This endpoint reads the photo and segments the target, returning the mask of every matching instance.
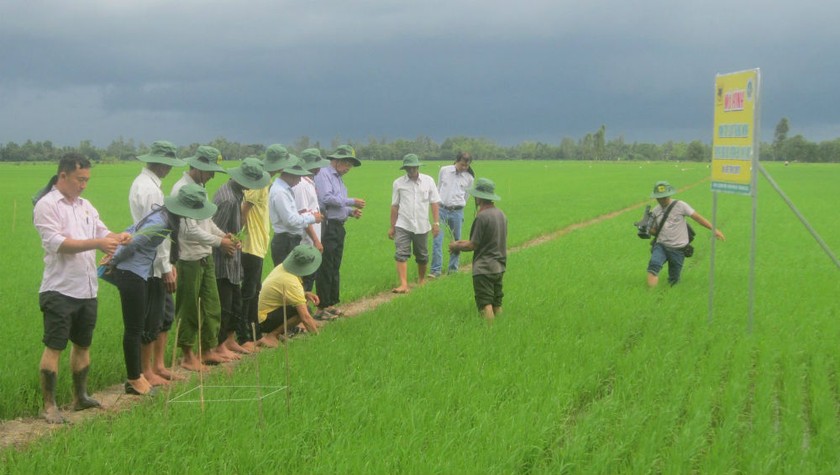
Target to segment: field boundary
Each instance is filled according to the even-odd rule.
[[[68,407],[62,407],[62,414],[69,423],[58,425],[48,424],[44,419],[37,417],[17,418],[0,422],[0,450],[10,447],[21,449],[42,437],[57,431],[65,429],[91,418],[120,413],[146,401],[147,399],[124,395],[124,385],[120,383],[104,389],[91,396],[102,403],[103,408],[74,412]],[[521,244],[507,249],[509,253],[514,253],[558,239],[575,231],[589,227],[638,209],[651,201],[648,199],[623,208],[606,213],[584,221],[568,225],[561,229],[549,232],[531,239]],[[400,296],[389,291],[385,291],[378,294],[362,298],[341,306],[347,317],[354,317],[372,310]],[[231,362],[220,365],[211,371],[231,371],[239,362]],[[679,191],[688,190],[708,181],[709,177],[679,189]],[[193,378],[191,373],[186,373],[179,369],[178,373],[190,377],[179,385],[189,383]],[[471,264],[465,262],[458,271],[467,270]],[[168,391],[165,387],[161,391]]]

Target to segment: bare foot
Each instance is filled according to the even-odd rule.
[[[238,344],[237,340],[228,340],[223,344],[227,349],[235,353],[244,354],[248,354],[252,352],[243,346]]]
[[[267,334],[262,337],[258,342],[258,344],[269,348],[277,348],[279,345],[279,339],[275,335]]]
[[[56,406],[46,407],[43,413],[43,416],[48,424],[64,424],[65,420]]]
[[[228,361],[232,361],[241,359],[240,355],[231,351],[223,344],[215,348],[215,352],[220,356]]]
[[[169,380],[158,375],[151,370],[142,374],[151,386],[159,386],[171,384]]]
[[[206,352],[202,355],[202,363],[209,364],[219,364],[229,361],[225,359],[220,355],[214,351],[210,351]]]
[[[176,373],[170,371],[164,367],[159,368],[155,368],[154,373],[163,378],[172,381],[183,380],[187,379],[185,377]]]
[[[181,367],[187,370],[197,372],[204,371],[208,371],[210,368],[203,364],[196,358],[183,358],[180,364]]]
[[[250,353],[254,353],[258,351],[259,351],[259,349],[258,344],[252,341],[248,341],[244,343],[241,346]]]

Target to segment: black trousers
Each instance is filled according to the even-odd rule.
[[[216,279],[221,309],[221,323],[219,329],[218,340],[220,344],[226,340],[229,334],[235,332],[239,333],[245,325],[242,315],[242,295],[240,285],[234,284],[228,279],[223,278],[221,279]]]
[[[253,323],[256,333],[256,339],[259,340],[262,336],[258,319],[258,301],[260,292],[264,259],[253,254],[242,253],[243,280],[242,283],[242,314],[245,325],[245,328],[238,332],[238,336],[240,344],[254,339],[254,333],[252,329]]]
[[[326,220],[322,225],[322,236],[321,241],[324,248],[322,256],[322,263],[317,273],[316,282],[316,290],[320,301],[319,308],[326,308],[338,304],[340,300],[340,268],[343,256],[346,231],[344,226],[344,222],[335,220]]]
[[[301,243],[302,238],[301,236],[288,233],[276,233],[272,239],[271,244],[271,250],[273,265],[275,267],[282,263],[285,258],[290,254],[293,249]]]
[[[160,321],[149,318],[152,314],[147,312],[148,300],[148,284],[144,279],[132,272],[116,269],[114,270],[116,283],[120,296],[124,326],[123,341],[123,348],[126,370],[128,379],[134,380],[139,378],[141,373],[141,362],[140,351],[143,335],[158,331],[160,327]]]

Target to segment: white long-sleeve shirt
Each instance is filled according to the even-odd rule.
[[[219,247],[225,234],[222,230],[220,230],[210,218],[203,220],[197,220],[185,218],[181,218],[178,237],[179,243],[179,259],[186,261],[195,261],[211,255],[212,251],[212,247]],[[173,187],[171,195],[176,197],[180,188],[188,184],[195,184],[195,181],[189,176],[188,172],[184,172],[183,176]]]
[[[153,207],[164,206],[164,196],[161,186],[161,179],[149,169],[144,167],[132,183],[129,194],[129,204],[133,222],[136,223],[151,212]],[[154,277],[160,278],[163,274],[171,272],[171,265],[169,261],[171,243],[168,239],[163,241],[157,249],[157,254],[153,266]]]

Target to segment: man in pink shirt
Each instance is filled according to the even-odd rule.
[[[119,244],[128,242],[132,238],[127,233],[115,234],[110,232],[100,219],[97,211],[88,201],[80,197],[90,178],[90,162],[80,154],[68,153],[60,161],[57,175],[53,177],[37,199],[34,211],[34,224],[40,236],[45,253],[43,278],[39,292],[39,304],[44,316],[44,351],[40,364],[40,378],[44,402],[44,416],[48,423],[61,423],[65,422],[54,399],[60,353],[66,348],[68,340],[72,342],[70,366],[73,374],[74,411],[100,406],[99,402],[87,396],[86,384],[90,361],[89,352],[97,316],[97,296],[98,284],[95,258],[97,248],[107,255],[113,254]]]

